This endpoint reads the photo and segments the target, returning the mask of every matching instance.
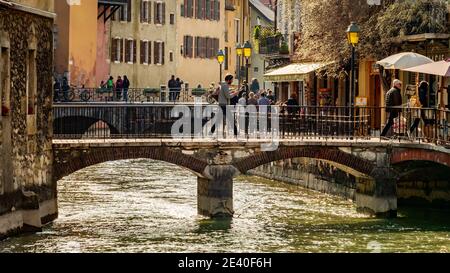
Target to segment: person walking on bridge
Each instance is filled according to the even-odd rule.
[[[386,136],[390,128],[393,126],[395,117],[396,118],[400,116],[398,115],[402,112],[401,108],[399,108],[402,104],[402,98],[401,93],[402,83],[400,80],[396,79],[393,82],[393,87],[387,92],[386,97],[385,103],[386,105],[386,111],[389,115],[388,120],[388,122],[382,132],[381,136],[384,137]]]

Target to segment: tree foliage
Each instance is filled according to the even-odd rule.
[[[329,74],[337,75],[344,68],[348,70],[349,57],[351,48],[347,42],[346,31],[352,21],[357,22],[361,29],[358,51],[361,57],[369,57],[380,58],[388,56],[396,50],[394,42],[396,37],[403,35],[408,35],[424,33],[447,33],[447,1],[439,0],[384,0],[381,5],[368,5],[366,0],[302,0],[301,18],[302,22],[302,36],[298,52],[299,59],[335,63],[327,69]]]

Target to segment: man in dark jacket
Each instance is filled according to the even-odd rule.
[[[402,82],[397,79],[393,81],[393,88],[392,88],[387,92],[385,101],[386,103],[386,112],[389,113],[388,122],[383,130],[382,134],[381,135],[382,137],[386,136],[387,133],[394,123],[394,119],[398,117],[401,112],[401,108],[395,108],[402,105],[402,99],[401,92]]]

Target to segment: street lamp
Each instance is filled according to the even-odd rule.
[[[349,106],[353,107],[354,106],[355,94],[356,87],[355,74],[355,48],[359,41],[359,35],[360,29],[358,25],[354,22],[353,21],[349,27],[348,26],[347,33],[348,41],[352,48],[351,69],[351,105]]]
[[[222,80],[222,65],[225,59],[225,57],[224,53],[222,49],[221,48],[218,52],[217,56],[217,60],[220,66],[220,81],[219,81],[221,84]]]
[[[243,54],[243,48],[240,43],[237,43],[236,46],[236,52],[238,56],[238,70],[237,75],[239,82],[239,87],[241,84],[241,58]]]
[[[248,61],[249,59],[252,55],[252,47],[249,41],[246,41],[243,47],[244,55],[246,59],[246,80],[248,85],[249,79],[249,75],[248,71],[249,67]]]

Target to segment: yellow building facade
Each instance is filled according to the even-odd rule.
[[[175,75],[189,85],[189,87],[209,87],[211,83],[215,83],[219,82],[220,74],[220,67],[216,57],[219,50],[224,48],[225,34],[225,1],[221,0],[177,0],[177,13],[176,42],[177,46],[176,55],[176,70]]]
[[[128,75],[132,88],[158,88],[162,85],[166,85],[171,75],[175,75],[177,51],[176,41],[176,12],[177,6],[175,1],[128,1],[128,5],[117,12],[112,20],[110,30],[109,55],[107,61],[110,65],[110,74],[116,80],[118,76]]]
[[[224,50],[226,57],[226,61],[224,65],[225,72],[234,75],[236,79],[238,79],[239,73],[239,67],[244,66],[243,60],[237,56],[236,49],[236,44],[243,44],[245,41],[250,40],[250,35],[251,31],[250,29],[249,6],[248,0],[225,0],[225,25],[224,46]],[[245,76],[242,70],[241,73],[241,77],[244,78]],[[249,77],[251,78],[251,72]]]

